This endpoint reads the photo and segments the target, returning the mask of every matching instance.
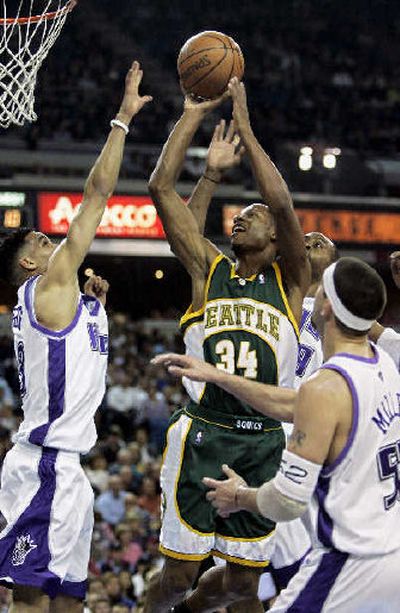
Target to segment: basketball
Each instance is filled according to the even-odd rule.
[[[178,57],[177,66],[182,87],[185,93],[204,99],[210,99],[215,98],[223,94],[227,88],[230,79],[235,76],[241,79],[244,72],[244,60],[242,52],[238,44],[230,37],[220,32],[214,31],[204,31],[188,39],[181,49]]]

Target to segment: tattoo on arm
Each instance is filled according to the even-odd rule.
[[[300,430],[295,430],[292,434],[290,438],[291,443],[296,444],[294,445],[302,446],[303,441],[306,437],[306,433]]]

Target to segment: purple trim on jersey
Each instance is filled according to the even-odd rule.
[[[348,558],[348,554],[337,551],[331,551],[324,554],[321,559],[317,568],[291,606],[287,609],[287,613],[320,613],[322,610],[331,590],[334,585]]]
[[[300,559],[289,565],[279,568],[274,567],[272,563],[269,569],[276,585],[278,592],[286,588],[289,582],[292,578],[298,572],[301,565],[306,556],[311,552],[311,547]]]
[[[48,569],[51,558],[48,540],[48,533],[50,521],[52,504],[56,488],[56,476],[55,465],[58,451],[51,448],[43,448],[38,467],[38,473],[40,481],[39,489],[26,509],[19,517],[11,529],[4,537],[0,537],[0,577],[2,577],[2,584],[11,587],[4,578],[10,577],[14,584],[38,587],[54,599],[60,589],[61,579]],[[29,536],[32,544],[36,545],[18,564],[12,563],[18,541],[18,538]]]
[[[320,473],[314,494],[317,498],[318,504],[317,533],[319,541],[326,547],[333,548],[333,521],[326,509],[325,502],[329,492],[330,482],[329,476],[324,478]]]
[[[379,359],[379,353],[377,348],[375,344],[369,342],[369,344],[374,354],[375,355],[371,358],[364,357],[353,354],[347,353],[339,353],[334,356],[336,357],[344,357],[348,358],[365,363],[373,364],[377,364]]]
[[[321,367],[321,369],[331,369],[341,374],[346,381],[350,390],[352,396],[353,406],[352,425],[346,444],[335,460],[330,464],[325,465],[322,470],[322,474],[325,475],[330,474],[343,460],[347,455],[353,443],[357,431],[359,420],[359,406],[358,395],[352,379],[348,372],[340,366],[328,362]]]
[[[43,445],[49,429],[53,422],[62,415],[64,408],[65,382],[66,376],[65,368],[66,348],[66,343],[65,339],[58,340],[52,339],[48,339],[48,396],[49,394],[48,409],[49,417],[46,423],[32,430],[29,437],[29,442],[36,445]]]
[[[89,313],[93,316],[98,316],[101,304],[99,300],[97,298],[84,294],[82,296],[82,300],[84,304],[88,307]]]
[[[59,594],[65,595],[76,598],[80,600],[84,600],[86,595],[87,587],[87,580],[83,580],[85,581],[78,582],[64,581],[62,582],[59,590]]]
[[[31,277],[26,283],[24,294],[25,303],[29,317],[30,324],[33,328],[46,335],[56,338],[64,337],[74,329],[79,319],[82,309],[83,303],[81,296],[79,300],[75,315],[72,321],[67,327],[60,331],[51,330],[41,325],[37,322],[31,298],[31,289],[33,284],[38,277],[38,276]]]

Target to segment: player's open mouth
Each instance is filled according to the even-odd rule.
[[[232,229],[232,231],[231,236],[232,236],[240,232],[245,232],[246,230],[245,226],[244,226],[241,224],[235,224]]]

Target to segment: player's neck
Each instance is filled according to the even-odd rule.
[[[318,289],[319,286],[321,282],[320,280],[318,281],[316,281],[310,285],[307,292],[306,297],[310,297],[314,298]]]
[[[253,275],[258,274],[264,271],[266,267],[270,266],[273,260],[266,259],[265,252],[259,253],[248,253],[242,254],[236,259],[235,268],[236,274],[243,278],[248,278]]]
[[[345,353],[365,358],[370,358],[374,355],[367,336],[355,337],[349,337],[341,332],[336,326],[330,328],[332,329],[327,330],[323,342],[323,349],[324,361],[326,361],[338,353]]]

